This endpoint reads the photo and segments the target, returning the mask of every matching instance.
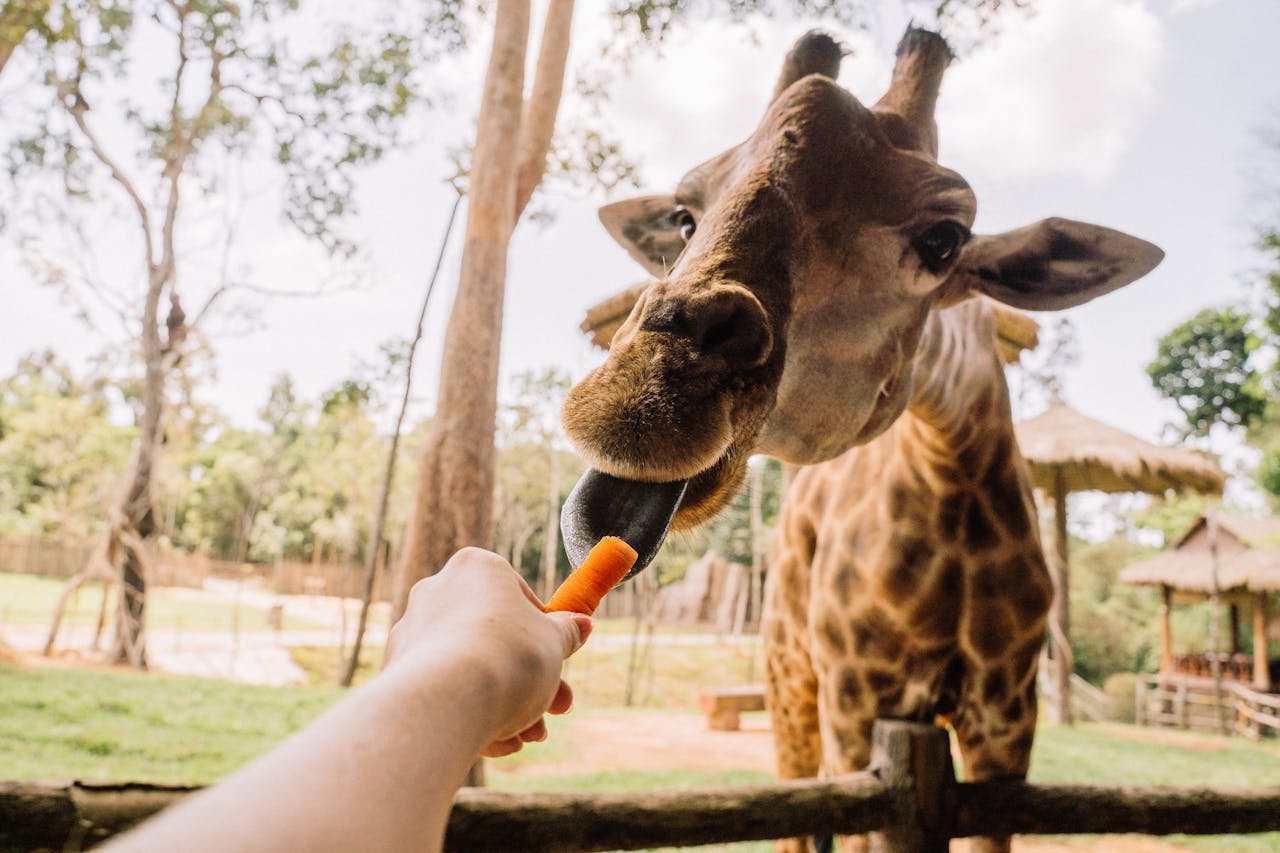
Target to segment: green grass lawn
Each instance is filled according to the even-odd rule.
[[[162,587],[152,590],[148,597],[148,626],[153,629],[166,630],[180,628],[185,631],[232,631],[236,616],[233,602],[192,598],[188,591]],[[28,625],[47,628],[57,601],[66,584],[65,580],[22,574],[0,573],[0,629]],[[102,594],[101,584],[93,583],[81,588],[68,606],[63,625],[91,629],[97,620]],[[241,604],[239,608],[239,628],[243,631],[268,631],[265,609]],[[326,626],[291,614],[286,606],[283,627],[288,630],[320,629]]]
[[[208,783],[226,775],[305,724],[344,694],[336,689],[258,687],[215,680],[51,667],[26,670],[0,666],[0,778],[109,779],[180,783]]]
[[[1280,786],[1280,743],[1273,739],[1255,743],[1242,738],[1142,728],[1116,724],[1089,724],[1072,727],[1044,726],[1038,729],[1029,776],[1031,781],[1050,783],[1173,785],[1193,787]],[[1257,853],[1280,851],[1280,832],[1248,836],[1168,837],[1169,841],[1197,850]]]

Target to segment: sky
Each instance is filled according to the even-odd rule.
[[[1144,371],[1162,334],[1204,307],[1242,300],[1250,293],[1245,274],[1261,262],[1250,247],[1264,158],[1259,128],[1280,122],[1280,64],[1273,41],[1280,30],[1280,4],[1274,0],[1039,0],[1035,14],[1002,18],[998,38],[963,53],[945,78],[938,110],[941,163],[964,174],[978,196],[977,232],[1001,232],[1054,214],[1126,230],[1162,246],[1167,258],[1151,276],[1068,313],[1076,329],[1081,359],[1065,375],[1066,400],[1086,414],[1153,440],[1174,412],[1156,396]],[[422,125],[420,140],[361,174],[351,231],[361,244],[361,288],[318,299],[268,301],[252,321],[230,315],[209,328],[217,358],[202,395],[242,424],[251,424],[274,379],[288,373],[304,395],[316,395],[377,360],[379,344],[410,334],[452,199],[446,150],[466,137],[476,110],[488,36],[480,33],[473,52],[439,74],[459,95]],[[683,171],[747,137],[759,119],[786,49],[811,23],[783,20],[741,29],[714,22],[690,25],[657,55],[641,59],[609,95],[604,116],[643,167],[643,192],[669,192]],[[562,189],[543,196],[551,224],[522,223],[511,246],[502,364],[504,378],[529,368],[559,367],[577,379],[603,359],[577,330],[587,306],[645,277],[636,264],[611,241],[595,217],[604,196]],[[55,292],[39,287],[10,242],[0,245],[0,372],[9,371],[23,353],[48,347],[79,363],[119,339],[87,330]],[[296,291],[334,278],[335,263],[288,230],[270,204],[243,213],[233,262],[260,283]],[[836,32],[854,50],[842,68],[841,83],[866,103],[878,99],[888,79],[901,24],[890,16],[864,33]],[[415,375],[415,415],[432,410],[444,327],[459,269],[459,227],[446,253]],[[575,25],[574,66],[608,33],[597,3],[581,3]],[[255,199],[275,192],[272,175],[252,171],[237,178]],[[106,250],[105,266],[136,276],[136,265]],[[19,96],[7,72],[0,107]],[[1278,157],[1269,162],[1271,180],[1279,184]]]

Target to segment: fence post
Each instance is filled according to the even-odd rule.
[[[908,788],[899,799],[893,822],[884,830],[869,835],[871,853],[947,853],[955,811],[955,779],[951,759],[948,736],[945,730],[931,724],[880,719],[875,722],[872,737],[871,769],[887,784]]]

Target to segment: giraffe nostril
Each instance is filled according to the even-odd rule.
[[[691,333],[690,323],[683,305],[673,300],[669,300],[655,304],[652,309],[647,312],[641,327],[643,331],[667,333],[688,337]]]
[[[724,359],[731,368],[754,367],[763,362],[772,348],[772,336],[764,310],[756,298],[744,288],[737,286],[723,286],[703,289],[688,295],[676,295],[654,300],[647,305],[640,326],[642,331],[671,335],[689,347],[698,358],[703,359],[713,356]]]
[[[737,315],[727,319],[714,323],[706,329],[701,341],[700,350],[705,353],[715,350],[732,341],[735,335],[735,327],[740,324],[736,323]]]
[[[698,348],[701,355],[719,355],[734,363],[753,366],[760,363],[767,356],[771,337],[763,314],[755,302],[744,302],[732,306],[728,316],[713,321],[704,329]]]

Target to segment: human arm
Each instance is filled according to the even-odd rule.
[[[438,850],[454,794],[480,753],[498,757],[518,750],[523,742],[545,738],[544,712],[566,712],[573,696],[560,677],[562,661],[580,646],[591,626],[588,618],[575,614],[542,612],[525,584],[499,556],[468,548],[454,556],[438,574],[413,587],[404,617],[391,632],[386,670],[272,752],[217,785],[191,797],[116,841],[109,849],[117,852],[180,849],[185,851],[370,850]]]

